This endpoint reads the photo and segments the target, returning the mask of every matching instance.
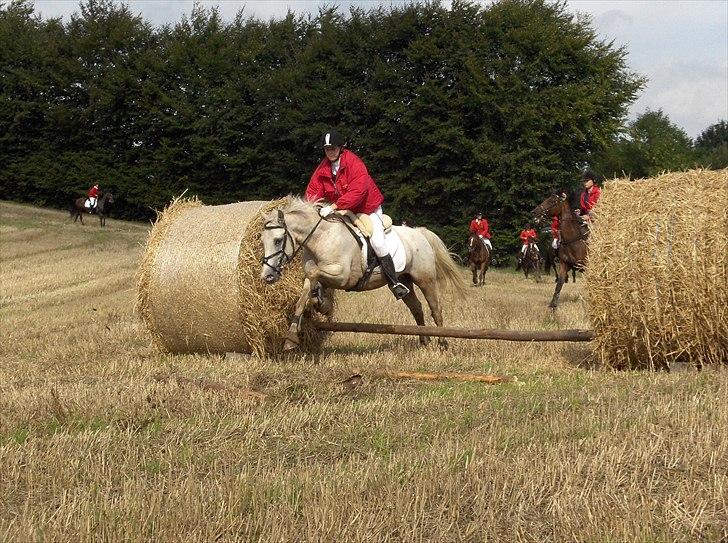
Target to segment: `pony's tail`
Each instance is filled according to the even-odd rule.
[[[440,238],[433,232],[423,227],[420,230],[434,251],[436,268],[437,282],[442,289],[448,291],[460,299],[464,299],[465,295],[468,290],[468,284],[465,280],[458,265],[453,258],[459,258],[455,254],[450,252]]]

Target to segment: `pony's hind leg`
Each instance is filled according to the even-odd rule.
[[[443,327],[442,308],[440,302],[439,288],[436,282],[432,281],[426,283],[418,284],[430,308],[431,315],[437,327]],[[447,349],[448,343],[445,338],[438,338],[438,343],[441,348]]]
[[[412,279],[408,276],[401,276],[400,280],[410,291],[408,295],[403,298],[403,300],[413,316],[418,326],[424,326],[425,324],[424,315],[421,302],[418,299],[414,289]],[[430,336],[419,336],[419,343],[424,346],[430,343]]]

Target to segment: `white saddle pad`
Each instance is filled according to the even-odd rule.
[[[401,239],[396,232],[394,227],[385,233],[385,241],[389,253],[392,257],[396,272],[399,273],[405,269],[406,265],[406,252]],[[357,228],[356,232],[362,240],[362,255],[363,269],[366,269],[368,245],[364,237]]]

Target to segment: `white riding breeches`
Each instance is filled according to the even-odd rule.
[[[491,241],[487,238],[481,238],[483,239],[483,243],[492,251],[492,246]]]
[[[88,199],[89,205],[87,206],[93,208],[96,204],[97,198],[95,197],[89,197]]]
[[[559,243],[559,239],[555,238],[552,241],[552,245],[553,249],[558,249]]]
[[[522,245],[521,252],[523,254],[525,254],[527,250],[528,246],[529,245]]]
[[[369,214],[372,226],[372,232],[370,238],[371,245],[378,257],[382,257],[388,255],[389,253],[385,240],[383,218],[383,212],[380,205],[373,213]]]

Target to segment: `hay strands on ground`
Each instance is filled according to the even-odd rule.
[[[262,401],[268,398],[266,394],[239,386],[233,386],[200,378],[196,379],[191,379],[174,373],[172,374],[157,374],[152,378],[158,382],[168,382],[172,381],[181,386],[194,386],[207,391],[224,392],[229,394],[242,396],[252,400]]]

